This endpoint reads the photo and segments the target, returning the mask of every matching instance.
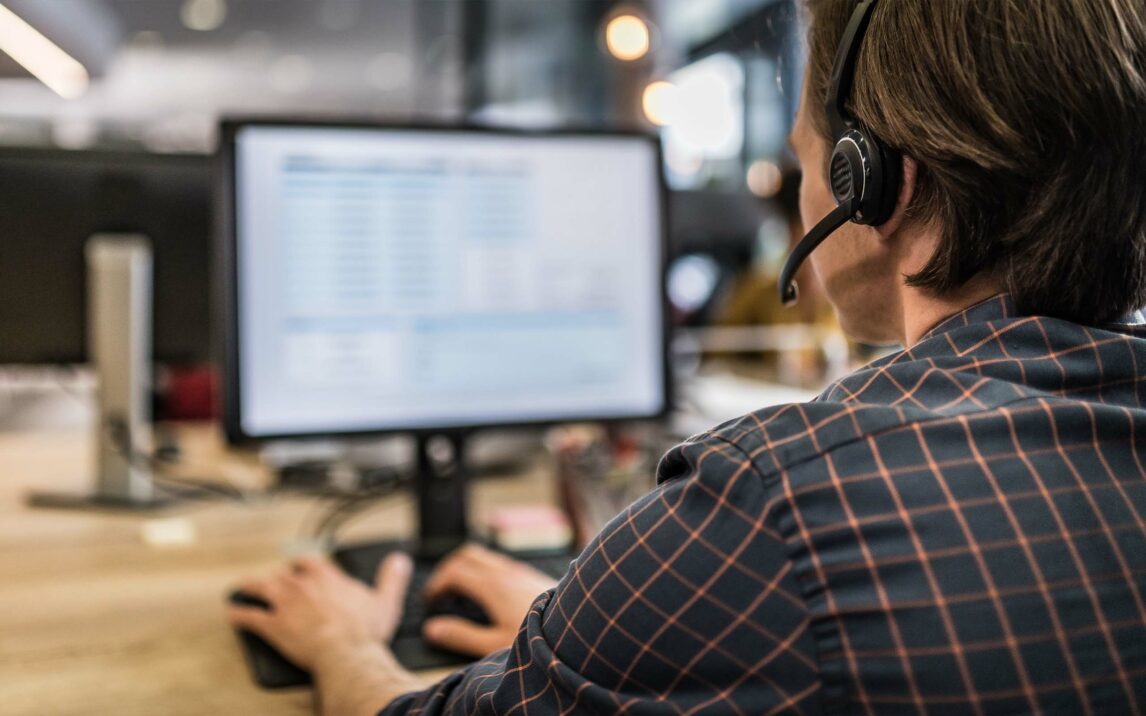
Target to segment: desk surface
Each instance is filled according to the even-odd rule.
[[[0,711],[9,716],[73,715],[310,714],[314,710],[311,691],[265,692],[253,685],[233,634],[223,619],[223,596],[240,577],[273,570],[318,510],[313,499],[283,496],[260,505],[197,504],[163,516],[184,518],[193,523],[198,537],[191,545],[152,547],[142,539],[142,527],[151,517],[31,509],[24,504],[29,489],[80,490],[92,485],[91,436],[82,426],[66,429],[0,433]],[[250,458],[225,452],[214,429],[201,427],[180,431],[187,462],[226,471],[230,479],[253,485],[263,484],[268,476]],[[478,515],[492,505],[552,501],[552,483],[541,468],[526,477],[479,482],[474,491],[473,508]],[[410,533],[413,507],[407,497],[388,498],[346,528],[346,539],[395,537]]]

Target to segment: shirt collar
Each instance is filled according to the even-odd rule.
[[[941,335],[957,328],[965,327],[972,324],[1017,317],[1020,315],[1010,295],[1006,293],[1001,293],[971,306],[943,320],[923,335],[919,342]]]
[[[972,324],[1019,317],[1021,316],[1011,296],[1006,293],[1001,293],[971,306],[939,323],[922,336],[920,342]],[[1146,323],[1146,311],[1140,310],[1132,313],[1115,322],[1116,326],[1140,326]]]

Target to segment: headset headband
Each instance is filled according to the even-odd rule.
[[[855,121],[848,113],[845,105],[850,96],[855,74],[855,67],[860,47],[877,0],[864,0],[854,12],[846,28],[841,40],[831,78],[830,88],[826,104],[826,112],[834,142],[838,141],[845,131],[854,125]]]

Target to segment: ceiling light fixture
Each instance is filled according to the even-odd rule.
[[[667,126],[671,124],[678,110],[679,92],[677,87],[671,83],[663,80],[653,82],[647,86],[643,93],[642,104],[646,118],[656,126]]]
[[[0,49],[58,95],[66,99],[73,99],[82,95],[88,88],[90,81],[89,73],[82,64],[5,6],[0,3]]]
[[[227,13],[227,5],[225,0],[184,0],[181,10],[180,16],[184,26],[191,30],[207,32],[218,29],[226,19]]]
[[[640,17],[630,14],[623,14],[615,17],[608,22],[605,33],[606,46],[611,54],[618,59],[624,61],[634,61],[643,57],[649,52],[651,45],[651,36],[648,24]]]

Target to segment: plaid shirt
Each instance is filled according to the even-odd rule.
[[[586,549],[555,590],[537,598],[513,646],[449,677],[427,691],[401,697],[385,714],[686,714],[693,713],[1116,714],[1146,711],[1146,326],[1085,327],[1055,319],[1019,316],[1007,296],[999,296],[945,321],[911,349],[888,357],[834,384],[814,402],[769,408],[716,428],[673,449],[660,463],[658,488],[613,520]]]

